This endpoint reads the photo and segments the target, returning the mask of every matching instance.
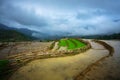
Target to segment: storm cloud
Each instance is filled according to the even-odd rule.
[[[63,36],[64,35],[68,34],[69,35],[87,35],[106,34],[119,33],[120,31],[120,7],[120,0],[115,0],[117,1],[111,0],[8,0],[0,0],[0,23],[2,23],[11,27],[20,28],[25,28],[36,31],[41,32],[48,34],[55,35],[61,35],[61,32]]]

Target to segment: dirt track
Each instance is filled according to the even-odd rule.
[[[104,57],[109,55],[108,49],[107,51],[104,47],[97,43],[91,42],[92,46],[92,49],[88,50],[87,52],[83,53],[73,56],[63,57],[55,58],[41,59],[33,61],[22,67],[17,71],[13,74],[9,80],[73,80],[76,75],[77,75],[84,70],[90,65],[94,63]]]

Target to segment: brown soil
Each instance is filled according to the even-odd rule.
[[[103,41],[114,47],[115,51],[113,55],[114,56],[107,57],[109,56],[109,52],[106,48],[101,45],[97,43],[95,43],[90,40],[85,40],[88,41],[89,41],[92,46],[93,47],[89,50],[83,53],[71,56],[61,57],[55,58],[41,59],[35,60],[27,64],[20,68],[11,76],[9,80],[75,80],[73,79],[78,80],[120,80],[120,75],[119,77],[120,71],[120,41]],[[8,43],[1,46],[0,47],[0,59],[9,59],[14,62],[16,60],[20,61],[18,60],[20,59],[24,61],[28,60],[35,57],[40,56],[51,54],[55,54],[48,51],[48,47],[50,46],[52,42],[20,42],[18,43]],[[78,76],[77,77],[77,78],[74,77]],[[2,44],[1,42],[0,44]],[[80,75],[81,74],[83,75]]]
[[[104,48],[104,47],[97,43],[91,42],[92,46],[93,44],[92,49],[89,50],[84,53],[78,54],[78,55],[63,57],[55,58],[41,59],[33,61],[27,64],[19,69],[11,76],[10,80],[73,80],[75,76],[84,70],[90,65],[94,63],[104,57],[109,55],[109,51]]]

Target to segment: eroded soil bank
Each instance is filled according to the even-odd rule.
[[[76,75],[77,75],[84,70],[90,65],[94,63],[100,59],[104,57],[109,55],[108,49],[107,51],[103,46],[99,45],[101,44],[95,43],[90,41],[90,42],[92,45],[92,49],[88,50],[87,52],[72,56],[64,57],[55,58],[41,59],[33,61],[27,64],[19,69],[13,74],[9,80],[73,80]]]

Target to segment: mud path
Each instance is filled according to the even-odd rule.
[[[94,63],[104,57],[109,55],[109,51],[104,48],[104,47],[97,43],[91,42],[90,42],[92,45],[92,49],[88,50],[87,52],[72,56],[64,57],[55,58],[41,59],[33,61],[27,64],[19,69],[13,74],[9,80],[73,80],[75,76],[84,70],[90,65]]]

